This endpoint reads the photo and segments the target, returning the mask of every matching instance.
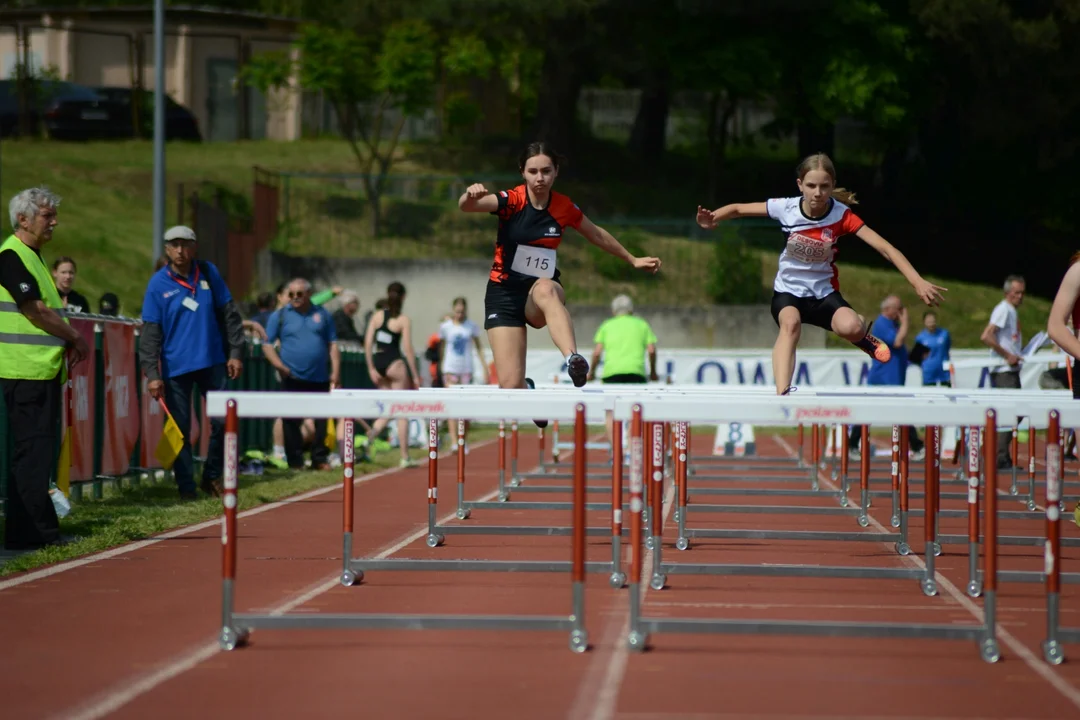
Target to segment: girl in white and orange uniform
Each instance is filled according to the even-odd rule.
[[[806,158],[797,168],[797,185],[802,195],[746,204],[730,204],[713,211],[698,207],[697,222],[704,229],[714,229],[719,222],[736,217],[770,217],[779,222],[787,237],[787,244],[780,257],[771,310],[779,331],[772,355],[777,394],[785,395],[795,389],[790,385],[795,366],[796,349],[804,322],[829,330],[855,345],[879,362],[888,362],[892,353],[888,346],[868,333],[868,326],[840,294],[838,272],[835,262],[836,244],[841,236],[853,234],[879,252],[900,271],[927,305],[939,304],[944,289],[928,282],[919,275],[902,253],[864,223],[848,206],[855,203],[854,194],[836,187],[836,173],[832,162],[825,154],[819,153]]]
[[[1070,258],[1069,267],[1063,277],[1051,308],[1047,325],[1047,333],[1051,340],[1074,360],[1080,359],[1080,340],[1077,336],[1080,332],[1080,251]],[[1080,399],[1080,380],[1077,376],[1077,365],[1074,361],[1071,366],[1070,381],[1074,399]],[[1080,501],[1078,501],[1073,512],[1075,525],[1080,526]],[[1068,326],[1071,321],[1072,329]]]

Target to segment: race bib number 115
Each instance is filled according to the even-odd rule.
[[[516,250],[514,260],[511,267],[513,271],[529,276],[541,278],[553,278],[556,267],[556,251],[549,248],[519,245]]]

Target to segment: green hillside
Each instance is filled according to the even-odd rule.
[[[103,292],[117,292],[125,315],[137,315],[151,266],[152,182],[152,146],[149,142],[93,143],[6,142],[0,150],[0,195],[6,203],[17,190],[44,183],[62,196],[59,227],[46,253],[49,258],[68,254],[77,260],[79,271],[76,287],[94,303]],[[490,218],[461,216],[443,186],[437,199],[411,201],[398,197],[387,198],[385,214],[389,237],[372,238],[359,194],[332,190],[316,181],[297,182],[291,192],[293,223],[277,242],[277,249],[308,255],[399,257],[431,256],[431,243],[439,241],[439,257],[489,257],[493,233]],[[610,221],[608,225],[619,237],[665,259],[664,273],[655,278],[610,279],[586,242],[569,242],[559,254],[570,301],[606,304],[616,292],[629,292],[641,304],[657,303],[693,306],[710,303],[707,291],[713,243],[688,239],[684,229],[628,229]],[[339,139],[291,142],[241,142],[230,144],[169,144],[167,151],[167,225],[177,221],[177,185],[183,182],[188,193],[207,182],[250,197],[253,165],[277,171],[356,172],[356,162]],[[998,286],[980,286],[932,276],[934,281],[949,288],[947,305],[940,310],[941,323],[953,332],[955,347],[978,347],[978,335],[1002,294]],[[906,282],[894,271],[839,264],[844,295],[860,313],[873,317],[884,294],[897,291],[909,304],[917,301]],[[393,173],[449,175],[448,167],[472,167],[491,177],[490,154],[481,162],[468,163],[425,148],[404,149]],[[560,189],[589,199],[604,198],[613,207],[633,206],[631,183],[575,181]],[[1020,312],[1026,335],[1045,325],[1048,300],[1030,297]],[[776,252],[761,251],[762,285],[770,289],[776,265]],[[913,322],[921,324],[922,308],[913,304]],[[334,193],[338,208],[332,208],[327,193]],[[665,193],[677,198],[677,188],[667,187]],[[435,167],[416,158],[434,158]],[[340,203],[351,203],[343,213]]]

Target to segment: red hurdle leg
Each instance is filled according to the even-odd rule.
[[[797,459],[798,467],[804,467],[804,428],[802,424],[797,425]]]
[[[900,447],[899,451],[900,467],[899,475],[900,495],[900,524],[899,529],[900,539],[895,546],[899,555],[908,555],[911,551],[908,531],[909,511],[909,427],[905,425],[900,427]]]
[[[690,447],[689,438],[690,434],[689,423],[680,421],[677,425],[676,448],[676,479],[678,498],[677,506],[678,510],[678,535],[675,547],[680,550],[686,550],[689,546],[686,530],[688,497],[688,466],[690,454]]]
[[[510,486],[515,487],[519,486],[521,481],[518,472],[518,424],[516,420],[511,421],[511,461]]]
[[[996,638],[996,597],[998,552],[997,515],[998,496],[997,480],[997,413],[991,409],[986,414],[983,460],[986,475],[985,490],[984,559],[984,606],[985,634],[980,646],[981,655],[987,662],[995,662],[1001,657]]]
[[[848,506],[849,480],[848,474],[849,470],[849,426],[842,424],[840,459],[840,485],[841,491],[840,504],[843,508]]]
[[[623,483],[623,457],[622,436],[623,420],[614,420],[612,427],[612,490],[611,495],[612,517],[612,572],[609,578],[610,587],[621,588],[626,584],[626,576],[622,569],[622,555],[621,540],[623,495],[622,491]]]
[[[1050,411],[1046,447],[1046,501],[1045,583],[1047,616],[1047,634],[1043,644],[1044,659],[1051,664],[1058,665],[1064,661],[1064,651],[1058,638],[1060,607],[1060,531],[1063,450],[1061,445],[1060,416],[1057,410]],[[1034,437],[1034,429],[1029,425],[1029,433]]]
[[[860,431],[860,445],[861,449],[860,458],[860,513],[856,520],[861,527],[867,527],[869,523],[868,511],[869,505],[869,482],[871,454],[869,450],[869,426],[862,425]]]
[[[354,513],[354,469],[355,461],[354,438],[354,419],[345,417],[343,431],[343,570],[341,580],[343,586],[352,586],[358,579],[362,579],[362,572],[356,573],[351,568]]]
[[[941,442],[942,428],[939,426],[933,426],[933,442],[931,446],[933,457],[932,467],[934,476],[934,492],[933,496],[934,506],[934,539],[935,555],[940,555],[941,551],[941,546],[937,539],[939,535],[941,500],[941,485],[940,481],[941,475]]]
[[[444,536],[436,532],[437,514],[438,450],[438,420],[429,420],[429,459],[428,466],[429,470],[428,485],[428,528],[427,545],[433,548],[443,544]]]
[[[506,483],[506,425],[504,420],[500,420],[498,432],[498,498],[500,502],[504,502],[508,499],[508,495]]]
[[[819,460],[818,456],[819,448],[818,440],[819,436],[819,425],[813,424],[811,428],[810,465],[810,480],[812,490],[818,490],[818,482]]]
[[[588,647],[587,633],[584,626],[585,618],[585,605],[586,507],[586,453],[587,431],[584,404],[578,403],[575,408],[574,441],[573,499],[572,598],[572,629],[570,639],[570,648],[575,652],[584,652]]]
[[[967,451],[967,467],[966,471],[968,491],[967,501],[968,505],[969,574],[969,581],[967,589],[968,595],[972,597],[978,597],[982,591],[982,584],[978,575],[979,537],[979,516],[980,508],[979,497],[980,477],[981,469],[980,464],[981,428],[973,426],[968,428]]]
[[[1035,467],[1036,445],[1036,432],[1029,418],[1028,437],[1028,493],[1027,510],[1034,511],[1037,505],[1036,500],[1036,472]]]
[[[896,528],[900,526],[899,507],[900,480],[899,482],[900,426],[893,424],[891,438],[891,471],[892,507],[891,526]]]
[[[544,471],[545,465],[546,435],[546,427],[544,428],[538,428],[538,440],[539,448],[538,453],[539,457],[538,464],[539,471]]]
[[[644,551],[642,539],[642,512],[644,508],[643,487],[644,487],[642,406],[636,403],[632,408],[630,440],[630,532],[631,558],[628,594],[629,600],[629,626],[628,645],[631,650],[641,651],[645,649],[647,644],[647,636],[640,628],[641,602],[641,581]]]
[[[459,419],[457,422],[457,436],[456,440],[457,448],[457,504],[456,517],[461,520],[468,519],[471,514],[470,510],[465,507],[465,427],[466,421]]]
[[[224,432],[224,449],[222,541],[223,545],[222,626],[218,644],[225,650],[232,650],[245,644],[247,636],[247,629],[235,627],[233,619],[237,548],[237,519],[238,443],[239,423],[236,400],[229,399],[226,404],[226,412]]]
[[[935,559],[940,551],[936,542],[936,511],[937,485],[934,472],[934,449],[935,445],[934,436],[936,427],[927,425],[924,447],[924,560],[926,567],[925,573],[922,583],[923,592],[929,596],[937,595],[937,588],[935,574]]]

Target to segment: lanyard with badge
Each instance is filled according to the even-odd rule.
[[[200,285],[199,272],[199,268],[196,263],[194,279],[195,286],[190,284],[184,279],[174,274],[170,268],[169,273],[170,277],[179,284],[192,292],[192,296],[186,296],[182,302],[183,306],[194,312],[198,309],[199,305],[195,298],[197,292],[195,287]],[[208,284],[206,280],[202,280],[201,285],[204,289],[208,289]]]

